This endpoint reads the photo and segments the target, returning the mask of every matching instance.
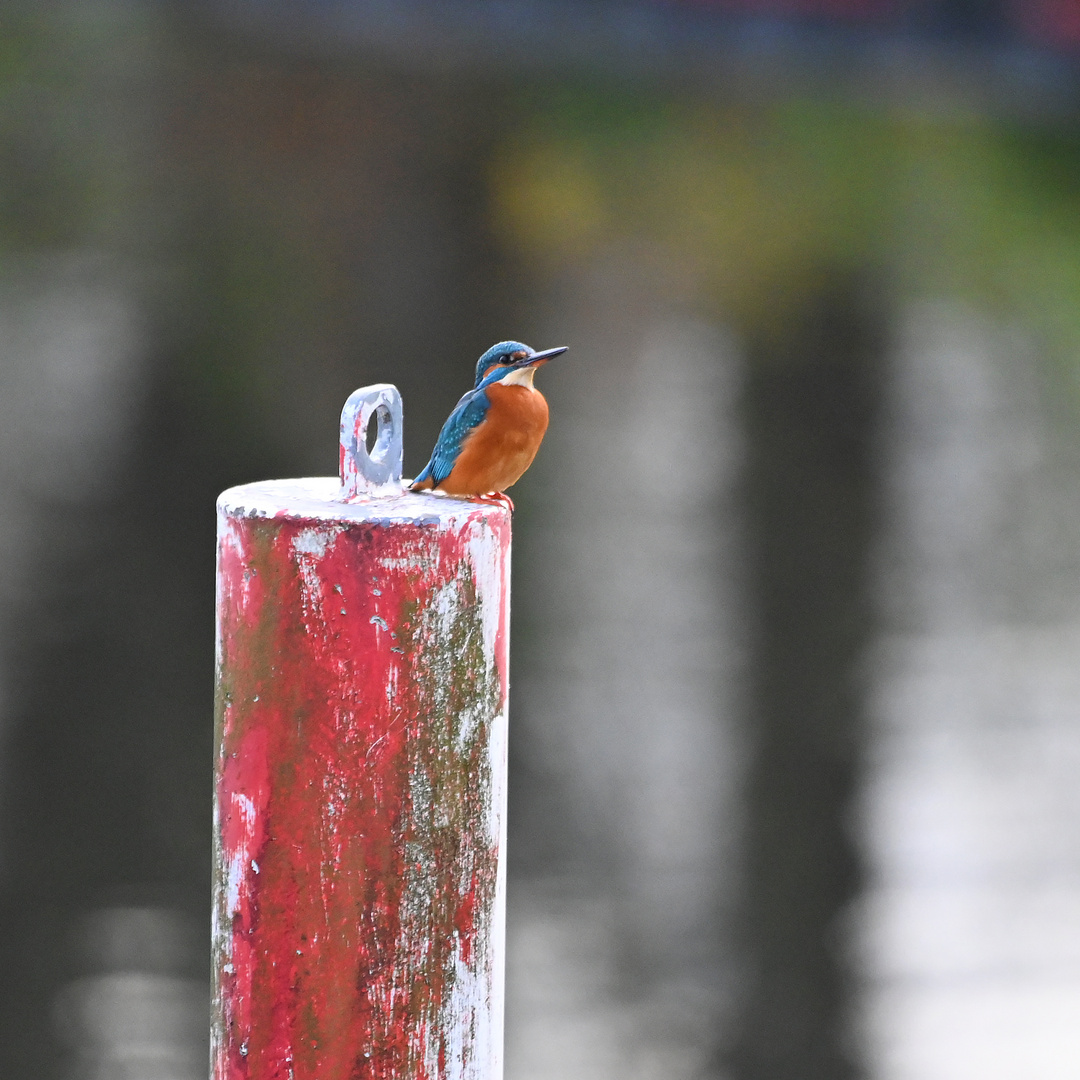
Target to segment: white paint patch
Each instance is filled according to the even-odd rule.
[[[302,530],[293,540],[292,547],[296,557],[302,585],[302,604],[309,632],[313,632],[325,625],[325,617],[323,609],[323,584],[319,569],[319,564],[344,530],[343,526],[319,525]]]
[[[244,547],[243,540],[240,534],[239,521],[230,517],[219,508],[218,513],[218,563],[220,567],[226,555],[241,561],[243,560]],[[250,599],[250,583],[253,576],[249,573],[242,574],[240,595],[237,599],[241,608],[246,610]],[[224,597],[224,588],[225,580],[219,569],[217,580],[216,602],[219,610]],[[219,626],[219,649],[221,644]],[[219,651],[219,662],[221,656]]]
[[[242,855],[235,855],[228,860],[228,868],[226,890],[226,906],[228,918],[232,918],[240,910],[240,895],[245,875],[245,861]]]
[[[432,569],[426,552],[415,556],[399,557],[386,556],[379,560],[380,567],[388,570],[407,571],[428,570]]]
[[[441,1074],[438,1068],[438,1046],[434,1041],[428,1048],[428,1069],[432,1076],[444,1075],[450,1080],[498,1080],[502,1075],[502,1001],[495,998],[496,984],[501,984],[501,979],[493,979],[490,965],[481,964],[476,971],[463,962],[459,954],[455,959],[455,972],[449,1010],[454,1022],[448,1025],[449,1042],[447,1048],[445,1073]],[[502,953],[493,951],[491,955],[500,959],[495,968],[501,968]]]
[[[257,817],[255,805],[248,796],[240,792],[233,792],[231,796],[232,809],[242,824],[242,840],[236,850],[228,853],[228,867],[226,889],[226,912],[230,919],[240,910],[241,890],[244,886],[248,867],[254,865],[251,855],[253,850]]]
[[[508,546],[504,565],[500,557],[498,536],[485,520],[473,524],[468,541],[468,556],[473,573],[481,615],[484,640],[484,656],[493,658],[499,627],[502,599],[505,593],[509,604],[509,567],[510,551]]]
[[[318,528],[313,527],[301,531],[293,540],[292,545],[295,552],[299,555],[306,555],[321,559],[332,547],[342,529],[330,527]]]

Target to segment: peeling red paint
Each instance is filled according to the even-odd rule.
[[[225,515],[219,549],[219,657],[217,778],[215,1080],[442,1080],[496,1077],[502,988],[490,944],[498,907],[502,780],[507,685],[509,516],[498,507],[479,507],[451,523],[314,519],[246,514]]]

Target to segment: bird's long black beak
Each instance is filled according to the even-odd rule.
[[[556,356],[560,355],[568,350],[569,346],[561,346],[545,350],[533,352],[516,363],[515,366],[521,367],[532,366],[540,366]]]

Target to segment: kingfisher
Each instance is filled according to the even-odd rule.
[[[569,349],[566,345],[537,352],[519,341],[503,341],[488,349],[477,362],[473,389],[463,395],[443,426],[429,461],[410,486],[412,490],[436,490],[450,494],[499,499],[513,508],[513,503],[502,493],[522,476],[534,459],[548,425],[548,403],[532,383],[538,368]]]

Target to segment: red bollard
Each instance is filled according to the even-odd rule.
[[[376,386],[352,394],[342,415],[341,477],[251,483],[225,491],[218,502],[218,585],[212,1059],[213,1080],[496,1080],[502,1076],[506,768],[510,515],[502,506],[404,491],[401,482],[401,404],[395,387]],[[368,454],[364,434],[373,412],[379,420],[376,447]]]

